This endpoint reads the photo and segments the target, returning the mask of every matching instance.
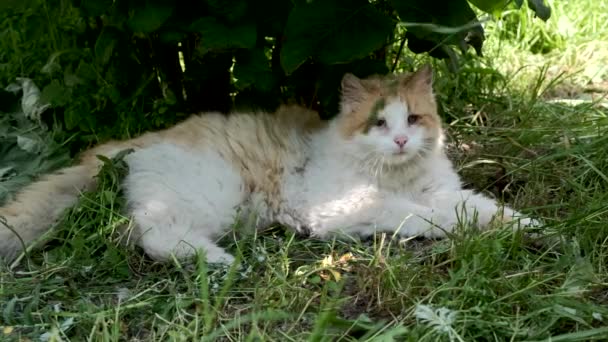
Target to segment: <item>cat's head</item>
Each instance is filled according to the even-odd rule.
[[[441,120],[437,113],[437,107],[432,89],[432,68],[428,65],[409,75],[373,76],[362,80],[351,74],[346,74],[342,81],[341,111],[336,122],[340,134],[346,141],[350,151],[367,161],[392,165],[406,164],[422,158],[435,151],[440,147],[442,138]]]

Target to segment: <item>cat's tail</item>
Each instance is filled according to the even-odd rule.
[[[77,203],[79,196],[82,192],[94,189],[96,185],[96,176],[103,163],[96,156],[101,155],[111,158],[124,149],[135,147],[130,143],[108,143],[87,151],[79,163],[73,166],[62,169],[54,173],[43,177],[22,189],[13,200],[0,207],[0,259],[11,261],[28,245],[49,230],[61,218],[64,211]]]

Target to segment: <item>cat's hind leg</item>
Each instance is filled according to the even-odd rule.
[[[151,199],[133,205],[131,209],[132,218],[135,222],[136,233],[133,237],[138,245],[153,259],[162,261],[171,259],[172,255],[181,260],[188,259],[200,251],[206,254],[207,263],[230,263],[234,262],[234,257],[228,253],[213,240],[213,231],[220,231],[222,227],[214,226],[215,222],[208,221],[197,224],[186,218],[194,216],[192,211],[184,207],[178,208],[172,208],[157,200]]]
[[[189,151],[171,144],[159,144],[138,151],[128,156],[129,173],[124,182],[124,186],[131,214],[135,223],[133,239],[153,258],[159,260],[169,259],[172,254],[179,259],[190,258],[197,250],[202,249],[206,252],[208,262],[219,262],[230,263],[235,259],[213,241],[233,225],[240,205],[244,202],[245,195],[241,177],[237,170],[217,153],[210,151]]]

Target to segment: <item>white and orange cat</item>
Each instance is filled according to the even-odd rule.
[[[443,151],[443,133],[432,89],[432,69],[426,65],[413,74],[360,79],[348,73],[342,80],[341,111],[332,121],[322,123],[315,112],[293,106],[283,106],[276,114],[254,113],[234,113],[228,116],[212,112],[193,117],[170,129],[146,134],[128,141],[107,143],[85,152],[80,163],[43,178],[28,186],[0,210],[11,230],[0,224],[0,255],[9,261],[22,249],[15,232],[28,244],[52,227],[66,209],[75,204],[81,191],[92,189],[101,163],[96,155],[114,156],[121,150],[133,148],[134,152],[125,156],[130,171],[123,184],[128,202],[128,213],[134,221],[135,241],[153,258],[162,260],[174,255],[179,258],[189,257],[199,249],[205,250],[208,262],[232,262],[234,258],[214,242],[216,237],[226,232],[240,215],[255,215],[257,228],[277,222],[315,237],[326,238],[336,234],[369,235],[377,230],[392,231],[404,236],[442,237],[462,221],[474,221],[483,228],[494,219],[528,225],[534,222],[484,196],[462,188],[459,177]]]

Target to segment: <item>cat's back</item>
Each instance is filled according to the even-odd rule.
[[[263,149],[292,149],[303,140],[307,139],[312,133],[322,128],[325,124],[319,117],[317,112],[296,105],[283,105],[275,113],[255,112],[236,112],[228,115],[212,112],[193,116],[172,128],[161,132],[161,138],[182,145],[194,148],[205,148],[210,146],[227,145],[235,148],[241,146],[257,146]]]
[[[228,115],[217,113],[207,113],[189,118],[175,127],[160,133],[160,140],[171,143],[202,154],[212,151],[235,167],[241,175],[249,191],[264,193],[273,198],[279,198],[280,189],[285,173],[304,165],[310,152],[310,143],[312,134],[325,127],[325,122],[321,120],[316,112],[297,106],[282,106],[274,113],[252,112],[239,112]]]

